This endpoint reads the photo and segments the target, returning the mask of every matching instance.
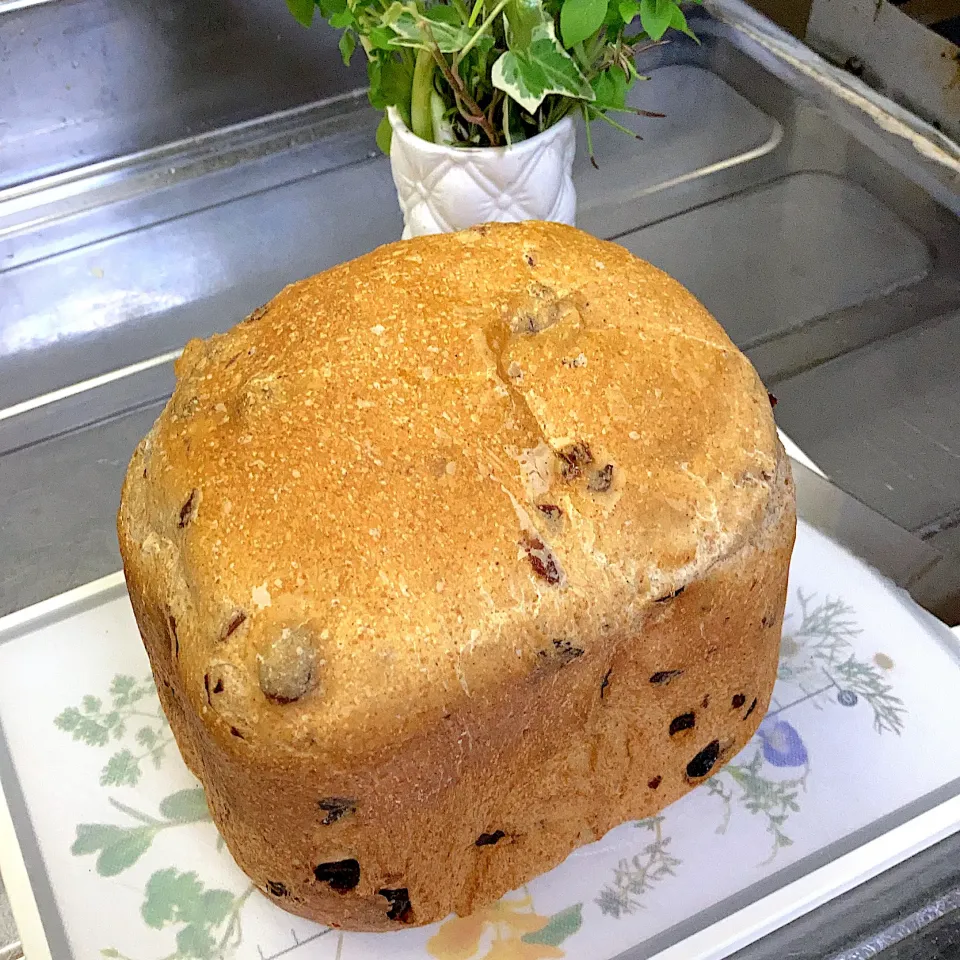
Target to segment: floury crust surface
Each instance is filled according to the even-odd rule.
[[[765,391],[753,368],[699,303],[674,280],[620,248],[566,227],[529,222],[397,243],[289,287],[229,333],[189,344],[178,364],[175,394],[129,464],[118,525],[130,597],[171,727],[187,763],[204,784],[214,820],[238,863],[268,897],[294,913],[346,929],[387,930],[470,912],[549,868],[622,821],[652,815],[714,772],[746,743],[764,714],[773,687],[795,519],[792,482]]]

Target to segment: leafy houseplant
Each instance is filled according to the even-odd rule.
[[[317,6],[332,26],[342,29],[340,51],[348,64],[359,43],[367,57],[371,103],[379,109],[392,108],[378,127],[378,144],[391,154],[391,134],[403,128],[422,141],[449,148],[510,148],[545,133],[579,110],[585,120],[588,146],[593,160],[590,122],[600,120],[635,135],[609,114],[628,113],[658,116],[627,106],[627,93],[639,77],[633,60],[638,53],[661,41],[669,29],[692,35],[678,0],[471,0],[428,0],[286,0],[298,21],[309,26]],[[570,159],[572,165],[572,124],[567,121]]]

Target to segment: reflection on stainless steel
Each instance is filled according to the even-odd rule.
[[[360,87],[366,81],[361,59],[345,71],[337,49],[337,33],[322,25],[304,31],[277,0],[166,0],[162,4],[131,3],[126,0],[61,0],[22,8],[9,4],[0,9],[0,48],[3,52],[0,86],[3,152],[0,162],[0,186],[10,185],[187,137]]]
[[[915,284],[930,272],[931,260],[922,238],[861,186],[833,174],[798,172],[620,238],[631,251],[653,262],[682,281],[724,320],[729,334],[745,349],[827,315],[860,304],[880,292],[889,293]],[[730,283],[735,276],[750,282]]]
[[[52,305],[47,313],[25,312],[24,316],[4,327],[0,336],[0,356],[35,350],[63,340],[107,332],[110,327],[127,322],[133,317],[161,313],[188,302],[189,288],[185,283],[181,292],[167,291],[150,292],[139,289],[111,289],[100,295],[92,294],[87,297],[74,295],[60,303]],[[102,270],[93,275],[102,276]]]
[[[663,66],[631,90],[630,103],[637,108],[666,113],[663,118],[639,118],[626,115],[621,122],[644,139],[640,148],[624,140],[624,134],[599,122],[593,125],[592,137],[600,174],[591,168],[584,129],[579,129],[575,172],[578,188],[578,209],[581,217],[590,214],[602,222],[604,214],[624,201],[632,201],[754,160],[776,149],[784,135],[781,125],[772,115],[765,114],[713,72],[694,65],[678,64]]]
[[[342,70],[330,30],[301,31],[275,0],[169,0],[159,7],[116,0],[0,1],[0,139],[0,615],[117,569],[113,519],[126,460],[173,388],[171,361],[185,340],[229,327],[288,283],[400,236],[400,220],[388,163],[374,151],[375,114],[354,91],[363,81],[362,69]],[[925,542],[798,466],[797,485],[803,514],[937,610],[960,575],[949,550],[960,493],[944,473],[955,465],[960,379],[949,375],[959,338],[948,336],[960,305],[960,198],[942,142],[908,117],[818,69],[792,42],[765,31],[735,0],[710,0],[732,23],[696,19],[702,46],[679,41],[651,53],[639,67],[652,78],[632,91],[635,105],[666,112],[665,120],[632,119],[642,143],[595,128],[599,173],[590,168],[582,144],[577,169],[581,227],[623,243],[674,273],[700,295],[782,398],[777,412],[786,429],[828,474],[929,538]],[[887,460],[877,456],[883,416],[900,408],[909,422],[896,437],[917,479],[883,497]],[[873,431],[854,435],[853,412],[876,413]],[[9,941],[0,895],[0,960]],[[925,404],[946,410],[933,432]],[[921,391],[911,377],[932,370]],[[947,449],[927,457],[930,438]]]

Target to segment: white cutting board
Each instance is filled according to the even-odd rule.
[[[954,637],[931,622],[904,594],[821,535],[801,523],[792,571],[780,674],[772,709],[752,743],[718,775],[651,821],[625,824],[476,917],[383,935],[339,933],[287,915],[255,891],[221,846],[195,781],[181,762],[160,711],[127,597],[117,589],[78,613],[69,606],[39,621],[23,612],[0,622],[0,722],[8,756],[0,770],[20,844],[30,862],[35,898],[13,880],[11,894],[28,948],[60,954],[64,936],[76,960],[103,956],[139,960],[182,958],[397,960],[607,960],[629,950],[629,956],[720,957],[960,827],[960,655]],[[10,878],[19,876],[20,857],[0,831],[0,866]]]

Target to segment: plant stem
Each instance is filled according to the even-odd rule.
[[[111,797],[107,800],[112,806],[136,820],[146,825],[160,827],[164,826],[163,822],[124,804]]]
[[[599,170],[599,166],[596,160],[594,153],[591,127],[590,126],[590,118],[589,111],[584,103],[581,108],[583,115],[585,127],[585,133],[589,156],[591,164],[595,169]]]
[[[458,53],[455,62],[459,63],[493,24],[498,16],[503,10],[510,0],[500,0],[493,10],[463,48]]]
[[[433,127],[430,106],[431,95],[433,88],[433,76],[436,64],[432,51],[426,48],[418,51],[414,71],[411,95],[411,130],[417,136],[427,141],[433,141]]]
[[[467,24],[470,27],[474,26],[479,15],[484,5],[484,0],[475,0],[474,5]]]
[[[641,141],[643,138],[630,129],[609,117],[604,113],[598,110],[592,111],[595,118],[599,119],[613,127],[619,131]]]
[[[433,56],[442,73],[454,92],[459,112],[468,123],[480,126],[486,134],[492,146],[499,146],[499,137],[495,129],[467,90],[457,71],[456,62],[451,67],[433,40],[431,30],[424,23],[424,30],[427,34],[433,48]]]

